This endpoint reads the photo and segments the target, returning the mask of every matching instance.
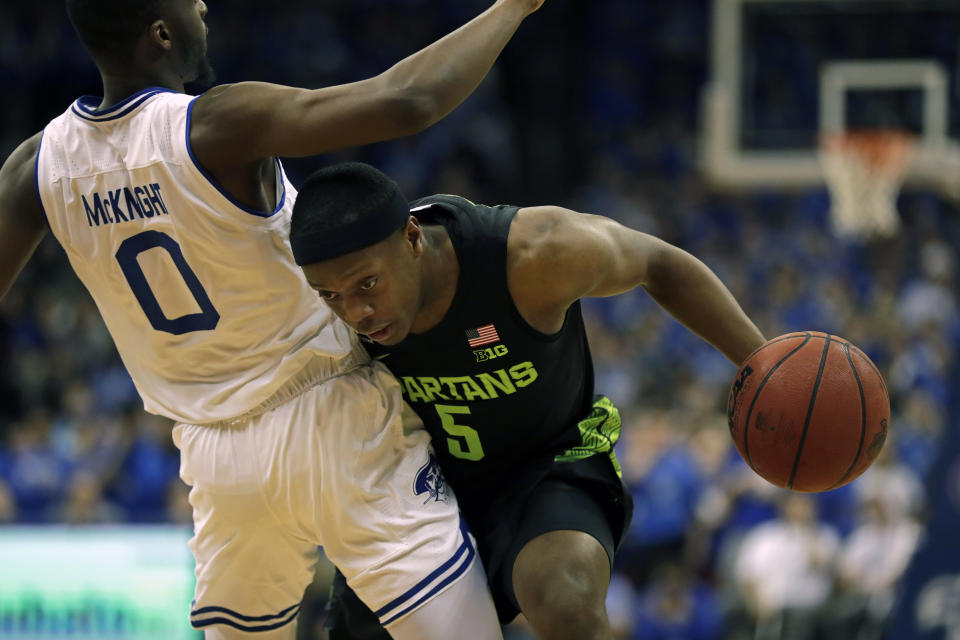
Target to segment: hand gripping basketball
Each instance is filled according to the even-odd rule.
[[[740,455],[755,472],[776,486],[804,492],[824,491],[844,485],[862,474],[877,457],[885,441],[890,415],[889,397],[884,380],[872,361],[856,346],[840,337],[819,332],[807,331],[782,335],[763,344],[746,359],[731,386],[727,407],[729,428]]]

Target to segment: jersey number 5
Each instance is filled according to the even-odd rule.
[[[484,457],[484,452],[480,440],[478,432],[471,427],[455,423],[455,414],[470,415],[470,407],[463,406],[434,404],[439,415],[442,427],[451,437],[447,437],[447,443],[450,453],[455,457],[467,460],[478,461]]]
[[[150,230],[132,236],[123,241],[116,253],[116,258],[125,277],[134,295],[154,329],[176,335],[197,331],[212,330],[217,326],[220,316],[214,307],[195,273],[187,263],[179,244],[166,233]],[[176,318],[168,318],[164,313],[137,259],[141,253],[155,248],[166,251],[200,309],[198,313],[187,314]]]

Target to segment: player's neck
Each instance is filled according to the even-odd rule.
[[[111,106],[138,92],[151,87],[161,87],[180,92],[184,92],[184,84],[177,75],[154,69],[134,72],[112,73],[101,69],[101,74],[104,90],[103,101],[99,108],[103,108]]]
[[[424,250],[421,260],[422,286],[420,306],[412,328],[413,333],[422,333],[429,330],[442,321],[450,307],[456,292],[459,273],[459,265],[455,251],[445,228],[441,225],[424,225]]]

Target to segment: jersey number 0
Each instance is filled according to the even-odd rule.
[[[195,273],[186,262],[180,246],[172,237],[162,232],[150,230],[132,236],[123,241],[116,253],[116,258],[125,277],[134,295],[154,329],[176,335],[197,331],[212,330],[217,326],[220,316],[214,307]],[[164,313],[137,259],[140,254],[152,248],[159,248],[167,252],[200,309],[198,313],[187,314],[176,318],[168,318]]]

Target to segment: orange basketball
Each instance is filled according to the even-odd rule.
[[[747,358],[737,375],[729,393],[727,406],[729,429],[740,455],[755,472],[777,486],[804,492],[826,491],[846,484],[861,475],[877,457],[885,442],[890,414],[889,398],[884,380],[875,365],[859,348],[840,337],[819,332],[806,331],[786,334],[767,341]]]

